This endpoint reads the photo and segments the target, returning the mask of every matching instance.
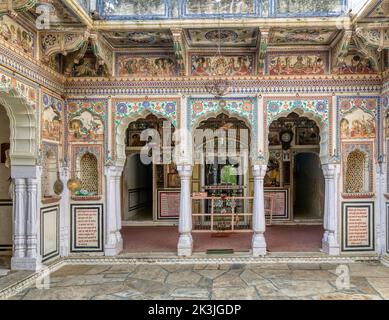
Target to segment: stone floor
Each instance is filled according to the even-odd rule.
[[[10,299],[136,299],[161,299],[165,300],[176,299],[235,299],[239,300],[252,299],[274,300],[279,299],[349,299],[374,300],[389,299],[389,269],[378,262],[366,262],[349,264],[351,279],[349,288],[338,290],[336,269],[339,265],[331,264],[267,264],[197,265],[154,265],[150,264],[142,265],[67,265],[50,275],[50,289],[39,289],[32,287],[21,292]]]

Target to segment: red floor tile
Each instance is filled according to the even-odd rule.
[[[265,235],[269,252],[318,252],[321,247],[321,241],[323,233],[323,226],[273,226],[268,227]],[[176,252],[178,236],[178,227],[137,227],[123,227],[122,232],[124,243],[124,251],[133,253],[146,252]],[[194,252],[204,252],[209,249],[232,249],[237,252],[250,251],[252,233],[232,234],[227,237],[216,237],[206,233],[193,233]]]

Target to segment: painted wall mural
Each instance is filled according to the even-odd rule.
[[[41,138],[47,140],[55,141],[59,142],[61,140],[62,126],[63,101],[47,93],[43,93],[42,96],[41,133]]]
[[[8,16],[2,16],[0,19],[0,37],[17,48],[24,51],[24,53],[31,57],[35,57],[35,34],[12,19]]]
[[[343,74],[369,74],[378,72],[377,66],[368,58],[364,57],[357,53],[355,53],[347,56],[342,63],[342,64],[333,70],[334,73]]]
[[[338,98],[338,107],[340,111],[340,135],[342,139],[358,139],[375,138],[376,134],[376,118],[378,107],[378,102],[376,98],[350,98],[347,97],[343,98]]]
[[[142,0],[98,0],[97,4],[98,6],[99,14],[106,19],[138,19],[140,18],[149,19],[168,18],[171,14],[171,0],[150,0],[146,1]]]
[[[254,55],[246,55],[228,54],[224,54],[221,58],[214,55],[206,54],[191,54],[190,58],[191,64],[190,74],[193,76],[247,76],[254,75],[255,71],[255,62]]]
[[[177,76],[177,68],[174,55],[175,54],[162,56],[160,55],[155,56],[151,55],[138,55],[138,56],[123,54],[118,54],[116,57],[116,75],[119,76],[147,77],[152,77]]]
[[[328,73],[328,53],[316,51],[317,52],[269,52],[267,57],[266,68],[266,72],[271,75],[302,75],[319,74],[319,75]]]
[[[276,29],[272,30],[270,38],[270,43],[273,44],[294,45],[305,44],[318,45],[322,45],[329,44],[336,36],[340,30],[328,29],[324,28],[320,29],[295,29]]]
[[[107,113],[106,115],[108,101],[103,99],[88,99],[86,100],[70,99],[67,102],[66,122],[67,126],[68,138],[67,136],[69,142],[83,142],[104,141],[104,136],[106,129]]]

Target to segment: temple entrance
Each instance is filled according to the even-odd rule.
[[[1,125],[0,130],[0,146],[1,150],[0,161],[0,255],[11,255],[12,251],[12,195],[10,191],[11,177],[10,159],[9,155],[10,149],[10,125],[7,113],[4,107],[0,105],[0,121]]]
[[[321,240],[323,233],[322,227],[324,214],[325,182],[320,160],[320,130],[315,121],[305,117],[301,117],[296,113],[292,113],[285,117],[279,118],[272,123],[269,128],[269,156],[268,169],[265,179],[265,211],[268,227],[266,233],[269,251],[319,251],[321,247]],[[308,240],[309,246],[305,245]]]
[[[196,129],[203,135],[196,135],[194,141],[194,151],[195,164],[193,168],[192,183],[192,207],[194,251],[207,252],[219,251],[224,252],[249,252],[251,244],[251,238],[253,190],[250,177],[249,162],[250,130],[245,121],[223,113],[215,117],[202,121]]]

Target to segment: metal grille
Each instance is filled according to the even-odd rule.
[[[367,191],[365,187],[365,166],[366,158],[364,153],[359,150],[355,150],[348,155],[347,160],[347,165],[345,181],[345,193],[362,193]]]
[[[91,194],[98,194],[98,187],[99,183],[98,178],[98,162],[95,156],[91,153],[87,153],[82,156],[80,163],[80,172],[81,188],[87,191]]]

